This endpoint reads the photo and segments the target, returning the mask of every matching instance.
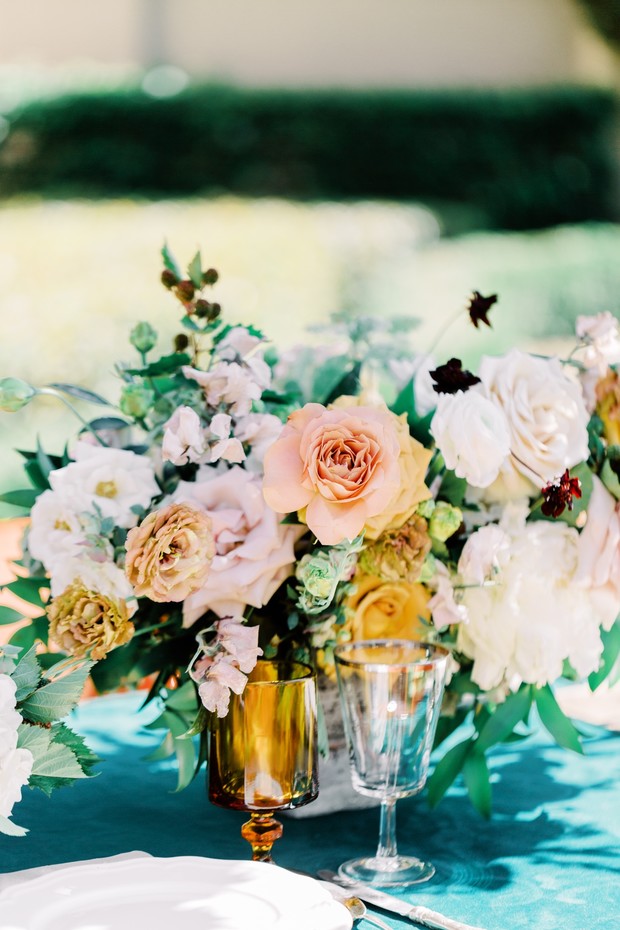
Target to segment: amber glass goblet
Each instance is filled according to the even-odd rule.
[[[353,788],[362,794],[381,800],[380,836],[376,854],[342,863],[339,870],[342,877],[376,885],[404,886],[428,880],[435,872],[434,866],[409,855],[398,855],[395,826],[395,806],[397,799],[416,795],[424,787],[444,689],[448,652],[443,647],[405,640],[359,642],[337,646],[334,653],[350,759]]]
[[[218,806],[250,812],[250,819],[242,825],[241,834],[252,845],[252,860],[271,861],[272,844],[282,836],[283,826],[274,816],[275,811],[299,807],[316,799],[318,794],[317,735],[317,707],[315,674],[310,666],[297,661],[259,660],[241,695],[232,695],[228,715],[216,720],[210,739],[209,762],[209,800]]]

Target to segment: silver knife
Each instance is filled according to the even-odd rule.
[[[474,927],[452,919],[423,906],[410,904],[390,894],[360,883],[341,879],[336,873],[328,870],[320,870],[317,874],[322,880],[334,883],[341,888],[349,891],[365,902],[405,917],[412,921],[432,930],[481,930],[481,928]]]

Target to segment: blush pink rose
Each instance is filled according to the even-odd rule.
[[[590,589],[593,606],[599,615],[604,628],[609,630],[620,613],[620,504],[607,490],[598,477],[593,477],[593,488],[588,507],[586,524],[579,537],[577,577],[581,583]]]
[[[264,606],[292,570],[295,558],[294,544],[303,532],[303,527],[282,525],[279,517],[266,503],[262,495],[260,478],[237,465],[213,477],[208,469],[198,473],[196,482],[180,482],[174,496],[176,500],[187,501],[202,508],[210,518],[215,541],[215,554],[205,584],[186,598],[183,609],[183,625],[189,626],[209,609],[221,616],[241,617],[247,604],[257,608]]]
[[[322,545],[335,545],[359,535],[367,521],[383,512],[400,490],[401,472],[399,464],[400,446],[395,417],[389,410],[364,406],[355,406],[327,409],[320,404],[310,403],[291,415],[280,436],[265,455],[263,491],[266,501],[276,512],[283,513],[305,510],[304,520]]]

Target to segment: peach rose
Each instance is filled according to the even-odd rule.
[[[203,585],[208,574],[215,550],[211,521],[205,513],[198,509],[183,504],[173,503],[148,515],[139,526],[129,532],[126,542],[126,573],[137,597],[145,596],[156,602],[179,602],[185,600],[190,593]]]
[[[354,401],[350,406],[329,408],[311,402],[291,415],[280,436],[265,455],[263,492],[269,505],[279,513],[304,510],[304,520],[322,545],[334,545],[356,537],[373,518],[378,518],[378,525],[389,524],[404,512],[409,516],[410,500],[402,485],[404,475],[409,477],[411,448],[402,431],[399,419],[386,408],[355,406]],[[429,496],[425,489],[416,500]],[[408,462],[399,462],[403,451]],[[378,526],[372,526],[370,531],[379,534]],[[418,492],[418,481],[413,496]]]
[[[294,544],[304,530],[298,526],[281,524],[279,516],[266,504],[261,491],[261,479],[237,465],[213,477],[210,468],[199,472],[195,482],[180,482],[174,499],[189,501],[205,510],[211,518],[215,543],[215,553],[209,574],[204,583],[185,600],[183,611],[184,625],[189,626],[209,609],[221,616],[240,617],[248,604],[258,609],[265,605],[288,575],[292,573],[295,559]],[[207,480],[200,479],[208,474]]]
[[[354,579],[355,591],[345,602],[345,606],[352,612],[351,627],[352,640],[356,641],[368,639],[388,638],[421,639],[427,635],[430,616],[428,605],[431,596],[428,591],[421,583],[393,582],[384,582],[375,576],[359,575]]]

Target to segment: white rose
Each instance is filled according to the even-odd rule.
[[[188,627],[209,608],[221,617],[229,616],[240,617],[247,604],[257,608],[264,606],[287,576],[292,572],[294,563],[294,544],[306,528],[281,524],[281,515],[275,513],[264,501],[261,478],[236,465],[215,476],[211,470],[200,472],[195,482],[181,482],[173,496],[173,501],[197,503],[211,517],[216,549],[209,574],[203,587],[186,598],[183,607],[183,623]]]
[[[514,349],[504,356],[482,358],[479,374],[488,394],[503,412],[508,422],[511,454],[502,465],[498,479],[488,490],[489,499],[507,499],[526,496],[534,496],[543,484],[559,477],[567,469],[588,458],[588,416],[580,386],[566,376],[558,359],[542,359]]]
[[[128,613],[130,617],[134,614],[137,608],[137,601],[132,587],[124,571],[112,561],[107,559],[96,561],[85,552],[79,555],[66,558],[55,563],[54,570],[51,574],[50,581],[51,596],[56,597],[62,594],[69,585],[78,584],[87,589],[98,593],[115,601],[122,600],[127,601]]]
[[[593,489],[588,506],[586,524],[579,537],[578,552],[579,556],[578,575],[580,582],[589,589],[597,612],[601,615],[604,628],[609,630],[620,613],[620,504],[607,490],[599,478],[593,477]]]
[[[472,679],[486,691],[509,683],[513,689],[523,681],[541,686],[554,681],[562,674],[564,660],[568,659],[579,675],[584,676],[598,669],[602,648],[600,636],[600,618],[594,610],[588,591],[577,581],[578,547],[578,532],[565,524],[538,521],[526,525],[510,539],[510,552],[500,550],[499,569],[491,585],[464,588],[462,599],[468,611],[469,622],[458,629],[457,649],[473,659]]]
[[[149,459],[130,451],[91,446],[79,441],[73,451],[74,461],[65,467],[51,472],[49,478],[52,489],[69,499],[72,495],[80,502],[87,500],[90,510],[95,503],[104,517],[111,517],[117,526],[128,528],[137,524],[138,516],[132,511],[132,507],[147,508],[153,498],[160,494],[160,490],[155,480],[153,466]]]
[[[27,547],[31,556],[41,562],[47,571],[51,572],[55,564],[76,554],[77,549],[84,539],[84,523],[78,514],[88,510],[92,503],[89,496],[77,493],[69,495],[66,491],[62,492],[47,490],[39,495],[31,511],[31,521],[27,539]]]
[[[193,409],[187,406],[178,407],[165,425],[162,443],[162,459],[170,462],[176,466],[200,462],[206,450],[206,444],[204,432],[199,416]]]
[[[495,480],[510,451],[510,437],[506,419],[501,410],[475,386],[468,391],[439,395],[437,409],[431,423],[431,432],[448,468],[454,470],[457,476],[466,479],[468,483],[476,487],[487,487]]]
[[[32,753],[26,748],[16,748],[0,759],[0,816],[10,817],[14,804],[21,800],[21,790],[27,784],[33,769],[34,759]]]

